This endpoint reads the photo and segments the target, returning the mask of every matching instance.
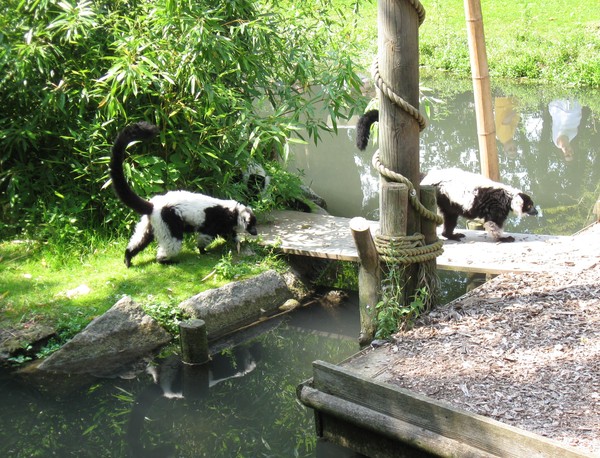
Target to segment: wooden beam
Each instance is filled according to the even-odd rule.
[[[484,231],[460,230],[467,236],[460,242],[444,241],[444,253],[436,259],[438,269],[447,270],[496,274],[512,272],[533,272],[570,270],[593,265],[600,254],[600,246],[593,239],[600,236],[600,223],[588,229],[591,235],[582,234],[575,236],[558,236],[531,234],[505,233],[515,238],[515,243],[495,243]],[[289,211],[275,211],[271,213],[272,222],[258,225],[259,243],[275,247],[285,253],[343,261],[359,262],[359,256],[349,228],[349,218]],[[372,235],[378,231],[379,223],[374,221],[367,221]],[[577,241],[583,236],[590,240],[589,246]],[[575,258],[575,263],[570,261]]]

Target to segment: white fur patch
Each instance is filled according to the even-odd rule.
[[[523,209],[524,203],[522,198],[517,192],[512,199],[511,202],[511,208],[514,213],[520,218],[523,214]]]
[[[140,220],[136,225],[134,233],[130,239],[127,248],[130,250],[132,250],[137,246],[141,244],[143,238],[145,233],[149,230],[150,221],[148,215],[143,215]]]
[[[489,235],[495,240],[500,240],[504,235],[502,228],[500,228],[497,224],[492,221],[488,221],[483,224],[484,228]]]

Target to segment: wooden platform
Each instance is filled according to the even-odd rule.
[[[316,412],[316,435],[365,455],[376,457],[407,457],[418,456],[423,458],[446,456],[472,458],[531,457],[592,458],[591,454],[581,450],[565,446],[555,441],[483,416],[474,414],[455,408],[449,404],[373,379],[367,369],[354,367],[347,362],[342,367],[316,360],[313,364],[313,378],[298,386],[297,397],[302,403]]]
[[[600,261],[600,224],[596,224],[591,233],[587,232],[584,239],[578,236],[554,236],[510,233],[515,239],[515,243],[496,243],[483,231],[459,230],[467,236],[462,242],[445,241],[443,255],[437,258],[438,269],[470,272],[489,273],[559,271],[565,269],[586,268]],[[350,218],[338,217],[289,211],[278,211],[270,213],[269,222],[258,227],[259,239],[263,244],[277,247],[286,253],[337,260],[358,262],[358,256],[349,227]],[[378,222],[371,222],[372,232],[378,231]]]

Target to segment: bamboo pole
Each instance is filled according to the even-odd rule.
[[[393,92],[418,110],[419,104],[419,59],[418,38],[419,18],[417,10],[409,1],[387,0],[378,0],[378,56],[379,72],[383,81],[391,88]],[[419,140],[420,126],[415,118],[380,92],[379,137],[379,153],[381,164],[390,170],[401,174],[412,182],[418,194],[420,179],[419,156]],[[410,205],[406,211],[406,220],[402,229],[394,227],[399,219],[392,217],[389,226],[383,216],[386,212],[383,189],[386,179],[381,176],[380,211],[382,218],[381,233],[385,235],[410,234],[420,232],[420,216]],[[418,265],[414,264],[404,270],[405,298],[415,295],[417,284],[417,273]]]
[[[464,5],[467,29],[471,68],[472,75],[477,126],[480,154],[481,170],[482,174],[494,180],[499,180],[498,158],[489,74],[485,42],[483,22],[480,0],[464,0]]]

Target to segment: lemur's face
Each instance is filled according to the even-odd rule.
[[[238,225],[244,230],[250,234],[256,236],[257,234],[257,230],[256,226],[257,222],[256,218],[252,211],[249,207],[241,207],[239,211],[238,220]]]
[[[533,201],[529,196],[523,193],[518,193],[513,199],[511,205],[513,211],[519,216],[525,214],[533,216],[537,215],[538,213]]]

